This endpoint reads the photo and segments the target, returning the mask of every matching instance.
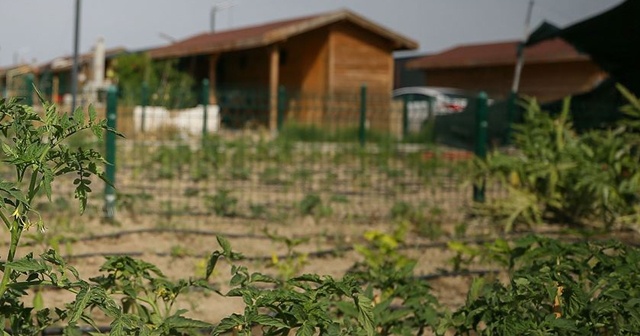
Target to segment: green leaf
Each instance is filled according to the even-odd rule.
[[[89,113],[89,120],[90,124],[92,124],[96,121],[97,117],[97,114],[94,106],[92,105],[90,105],[88,109]]]
[[[254,282],[275,283],[278,283],[278,280],[274,278],[264,274],[255,272],[257,273],[251,273],[250,281],[253,283]]]
[[[518,286],[524,287],[528,287],[530,283],[530,281],[528,279],[524,278],[516,278],[518,279],[514,279],[514,283]]]
[[[34,296],[33,302],[33,306],[36,311],[42,310],[44,307],[44,300],[42,294],[42,290],[37,290]]]
[[[78,321],[91,300],[92,291],[92,287],[85,287],[80,290],[76,296],[76,299],[73,304],[69,312],[69,324],[74,323]]]
[[[486,281],[484,278],[474,278],[472,282],[469,290],[467,296],[467,300],[470,302],[474,301],[480,297],[484,288]]]
[[[211,255],[207,263],[206,268],[205,279],[207,279],[208,280],[214,269],[220,256],[220,254],[218,251],[214,251]]]
[[[322,283],[322,279],[321,279],[320,275],[316,274],[303,274],[303,275],[292,278],[291,280],[298,281],[304,281],[316,283]]]
[[[612,289],[610,290],[604,291],[602,295],[613,298],[614,299],[622,301],[627,299],[628,297],[629,299],[629,295],[626,291],[619,289]]]
[[[111,329],[109,336],[131,336],[130,330],[138,329],[139,323],[139,317],[134,315],[128,314],[120,314],[117,318],[113,320],[110,325]]]
[[[81,330],[76,326],[74,325],[67,325],[63,330],[62,336],[81,336],[82,334]]]
[[[26,197],[13,183],[2,181],[0,181],[0,191],[5,193],[14,198],[19,202],[28,207],[29,202],[28,204]]]
[[[288,328],[288,325],[287,325],[278,319],[268,315],[257,315],[256,317],[252,319],[253,322],[258,324],[260,325],[273,327],[278,328]]]
[[[640,111],[640,100],[630,91],[627,88],[620,84],[616,84],[616,87],[625,98],[636,110],[636,111]]]
[[[375,335],[375,327],[373,309],[372,301],[367,296],[355,294],[353,298],[355,303],[358,310],[358,321],[365,330],[368,336],[372,336]]]
[[[223,250],[223,255],[226,257],[230,257],[232,254],[231,246],[228,240],[222,236],[216,236],[217,241],[220,246]]]
[[[192,329],[194,328],[199,329],[203,329],[212,327],[212,325],[208,323],[201,321],[185,317],[178,315],[173,315],[168,318],[167,317],[161,325],[170,329],[174,328],[185,329]]]
[[[40,255],[40,256],[44,261],[48,262],[57,266],[61,266],[66,264],[63,258],[58,254],[56,250],[52,249],[50,249]]]
[[[5,265],[15,271],[22,272],[35,272],[48,270],[46,266],[38,261],[31,258],[25,258],[27,257],[11,262],[10,262]]]
[[[297,330],[296,335],[297,336],[311,336],[315,335],[315,328],[309,323],[305,321],[299,329]]]
[[[576,325],[575,321],[570,320],[562,318],[557,318],[553,315],[549,315],[547,319],[547,321],[551,327],[555,328],[556,329],[560,329],[557,331],[573,331],[575,332],[580,331],[579,330]]]
[[[73,116],[74,121],[79,125],[77,126],[83,126],[85,122],[85,118],[83,110],[81,107],[79,107],[74,111]]]
[[[236,314],[233,314],[229,317],[223,318],[220,322],[214,329],[212,333],[213,336],[219,335],[238,326],[241,326],[244,322],[241,315]]]

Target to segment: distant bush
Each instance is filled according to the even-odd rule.
[[[480,177],[497,179],[507,186],[509,193],[506,198],[478,206],[478,213],[490,216],[502,222],[504,230],[509,231],[518,223],[530,225],[544,221],[594,226],[598,224],[610,229],[611,225],[634,221],[638,218],[638,203],[640,192],[640,101],[625,89],[619,88],[631,103],[622,109],[628,117],[613,128],[593,131],[582,134],[575,132],[570,115],[570,105],[567,99],[561,113],[555,117],[541,110],[535,100],[528,101],[523,124],[515,126],[514,143],[517,149],[514,153],[495,152],[485,160],[477,160]]]

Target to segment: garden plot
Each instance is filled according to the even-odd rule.
[[[446,166],[435,152],[410,151],[383,141],[363,147],[336,145],[311,146],[308,152],[284,138],[275,141],[205,138],[201,146],[176,142],[124,147],[117,161],[119,193],[118,216],[104,222],[99,197],[86,204],[86,197],[105,186],[90,176],[100,175],[101,155],[90,144],[72,145],[70,137],[86,129],[99,138],[107,126],[96,118],[95,111],[58,114],[54,105],[45,105],[44,118],[11,100],[1,102],[3,143],[0,192],[3,196],[1,220],[7,230],[0,243],[3,248],[0,321],[15,335],[36,335],[51,326],[68,325],[63,334],[75,334],[78,322],[109,324],[113,335],[148,334],[182,335],[185,328],[220,335],[228,332],[249,335],[256,325],[266,334],[339,334],[352,335],[459,334],[514,335],[534,332],[560,334],[635,334],[640,328],[638,225],[638,125],[640,102],[621,87],[631,104],[623,109],[634,120],[623,120],[615,129],[578,134],[571,129],[568,100],[557,118],[541,112],[534,99],[516,136],[517,155],[495,153],[469,171],[469,162]],[[507,191],[504,197],[480,203],[438,201],[437,195],[456,195],[465,190],[464,179],[500,181]],[[85,217],[77,216],[70,199],[77,196]],[[227,296],[213,297],[215,287]],[[533,230],[538,234],[522,235],[522,229]]]
[[[328,274],[338,278],[364,257],[353,249],[355,245],[367,245],[363,234],[370,231],[391,232],[404,224],[408,229],[401,243],[402,253],[418,261],[418,276],[432,276],[449,267],[447,261],[454,256],[441,241],[463,231],[461,209],[469,202],[470,187],[463,182],[465,163],[425,161],[418,151],[410,153],[383,151],[359,152],[352,148],[341,150],[339,146],[319,147],[237,140],[229,143],[216,143],[218,150],[207,152],[182,144],[153,146],[134,144],[123,145],[119,151],[116,183],[118,202],[116,223],[103,223],[101,193],[103,184],[98,180],[92,182],[93,193],[83,217],[77,216],[71,181],[60,180],[55,190],[52,204],[42,199],[39,208],[49,226],[45,233],[30,233],[25,242],[36,247],[36,253],[53,246],[86,277],[96,276],[105,256],[122,254],[140,258],[155,264],[172,279],[202,276],[208,254],[217,247],[216,234],[227,237],[236,250],[248,257],[243,263],[254,270],[282,278],[304,273]],[[192,317],[213,322],[241,308],[242,302],[196,292],[188,294],[183,305]],[[453,306],[462,303],[468,278],[454,278],[444,281],[434,278],[433,283],[442,285],[442,289],[434,288]],[[53,306],[67,299],[61,292],[45,291],[45,304]],[[229,272],[220,269],[211,280],[224,288]],[[299,240],[288,245],[286,239]]]
[[[193,150],[188,144],[172,143],[152,146],[132,144],[122,151],[119,157],[118,188],[123,200],[131,207],[142,204],[135,212],[159,210],[190,214],[208,214],[215,208],[215,203],[254,209],[253,215],[259,214],[261,209],[290,211],[290,207],[310,195],[317,195],[325,205],[324,210],[329,210],[338,217],[382,216],[387,215],[395,202],[408,202],[416,206],[453,207],[467,204],[470,198],[470,183],[464,184],[463,178],[468,178],[469,162],[456,163],[451,161],[425,160],[420,152],[402,153],[396,148],[386,148],[372,152],[346,145],[342,150],[334,144],[329,152],[326,145],[301,147],[288,143],[238,140],[226,143],[219,141],[201,150]]]

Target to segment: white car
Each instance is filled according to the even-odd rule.
[[[418,132],[422,129],[425,122],[432,116],[438,116],[461,112],[465,110],[472,96],[471,92],[452,88],[432,87],[405,87],[393,91],[391,96],[395,99],[406,99],[407,107],[408,131],[412,133]]]

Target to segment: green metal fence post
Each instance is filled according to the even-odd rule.
[[[112,132],[106,132],[106,145],[105,158],[107,162],[105,169],[105,176],[108,182],[105,187],[105,218],[109,220],[113,220],[115,216],[115,208],[116,196],[114,187],[116,176],[116,135]],[[107,124],[108,128],[116,129],[117,125],[117,88],[112,85],[107,89],[107,104],[106,108]]]
[[[25,84],[26,85],[25,90],[26,90],[25,95],[25,104],[29,106],[33,106],[34,100],[33,102],[34,88],[34,75],[30,73],[26,75]]]
[[[141,128],[140,130],[143,134],[145,131],[146,109],[148,105],[149,101],[149,88],[147,82],[143,82],[142,84],[141,91],[141,124]]]
[[[507,103],[507,126],[504,137],[503,142],[506,145],[510,145],[512,140],[512,126],[514,122],[516,112],[516,108],[517,93],[512,91],[509,95]]]
[[[278,98],[277,123],[277,127],[278,131],[281,131],[284,123],[285,112],[286,106],[286,91],[284,87],[285,86],[279,86],[278,91]]]
[[[436,139],[436,125],[435,97],[428,96],[427,100],[429,113],[428,116],[427,124],[428,130],[427,128],[428,134],[427,141],[431,143],[435,143]]]
[[[476,99],[476,109],[475,122],[476,126],[475,147],[475,155],[481,159],[485,159],[487,154],[488,126],[487,116],[488,114],[488,98],[486,92],[480,92]],[[485,202],[485,181],[477,181],[473,188],[473,199],[477,202]]]
[[[209,80],[205,78],[202,82],[202,94],[203,116],[203,120],[202,135],[203,141],[206,136],[208,131],[207,127],[208,123],[208,116],[209,94]]]
[[[402,130],[402,134],[403,138],[406,138],[408,134],[409,125],[408,110],[409,97],[410,96],[407,95],[403,96],[403,109]]]
[[[359,131],[359,141],[361,146],[364,146],[366,141],[366,123],[367,101],[367,89],[366,85],[362,85],[360,92],[360,108]]]

